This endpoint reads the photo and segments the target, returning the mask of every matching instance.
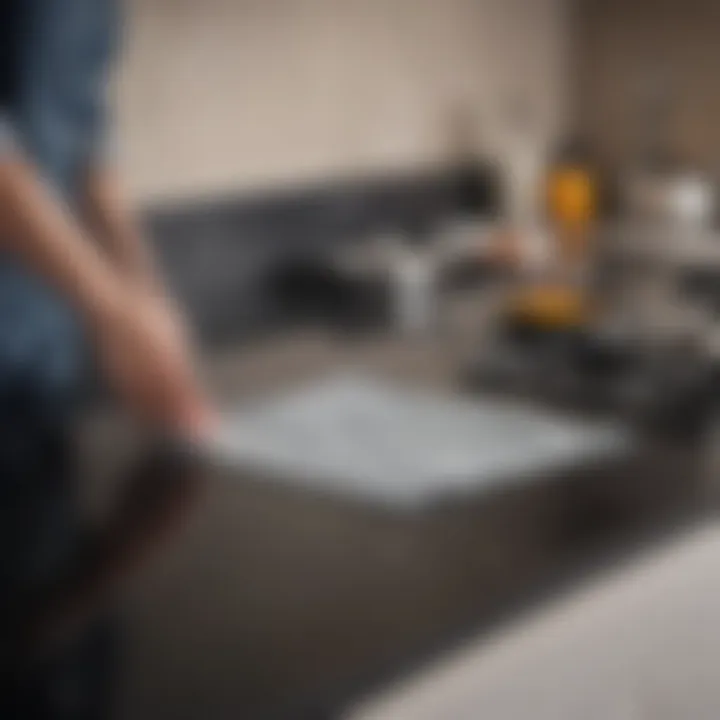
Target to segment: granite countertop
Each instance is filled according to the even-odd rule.
[[[118,587],[125,647],[118,717],[136,720],[170,717],[335,718],[353,701],[495,621],[499,615],[530,601],[604,548],[615,548],[651,526],[659,526],[694,495],[686,451],[662,445],[617,464],[581,468],[525,488],[410,512],[381,509],[264,480],[262,473],[204,469],[192,481],[193,492],[166,468],[145,476],[142,487],[180,496],[182,511],[170,534]],[[456,393],[458,366],[479,339],[492,312],[486,298],[473,294],[456,299],[451,333],[411,342],[387,333],[350,341],[325,332],[301,332],[218,355],[208,362],[208,372],[219,394],[232,405],[276,394],[348,368],[429,392]],[[95,421],[86,437],[94,448],[95,464],[86,492],[96,508],[110,508],[127,477],[120,470],[138,450],[129,439],[121,439],[111,421]]]

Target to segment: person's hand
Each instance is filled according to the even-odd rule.
[[[213,412],[197,377],[188,339],[179,315],[170,302],[161,295],[141,291],[129,294],[96,324],[97,349],[100,365],[111,388],[129,411],[141,419],[171,433],[195,437],[205,434],[213,422]]]

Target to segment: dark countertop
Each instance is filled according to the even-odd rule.
[[[335,718],[347,703],[414,668],[437,652],[560,586],[604,558],[620,556],[640,538],[661,529],[695,503],[698,485],[689,449],[648,439],[627,460],[592,468],[580,468],[532,486],[411,513],[377,509],[264,481],[257,476],[207,470],[164,457],[100,481],[96,472],[88,502],[106,519],[109,508],[123,508],[110,536],[124,538],[106,543],[113,568],[122,568],[110,594],[119,603],[124,650],[118,717],[136,720],[171,718]],[[245,398],[350,365],[427,386],[450,388],[465,341],[458,336],[438,342],[414,344],[379,338],[348,344],[318,334],[298,336],[217,359],[211,372],[226,396]],[[128,455],[127,445],[105,438],[117,455]],[[95,450],[103,465],[112,464],[99,439]]]

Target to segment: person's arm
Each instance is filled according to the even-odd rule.
[[[119,270],[132,282],[143,288],[159,291],[162,285],[150,251],[136,217],[129,207],[121,189],[118,175],[111,163],[97,161],[89,167],[86,176],[85,191],[85,212],[89,227],[94,235],[103,245]]]
[[[155,307],[156,312],[168,330],[177,335],[181,343],[189,347],[193,344],[189,339],[192,335],[183,314],[170,293],[155,262],[148,242],[136,215],[129,205],[122,190],[119,175],[105,150],[96,151],[89,161],[85,176],[84,193],[84,219],[89,231],[104,250],[117,272],[128,282],[135,292],[145,296]]]
[[[60,200],[48,189],[38,173],[19,147],[4,142],[0,156],[0,245],[38,273],[70,300],[86,323],[96,344],[99,360],[111,386],[126,406],[136,415],[155,424],[182,432],[199,432],[209,418],[207,403],[197,383],[188,347],[167,318],[167,313],[161,304],[154,303],[149,294],[137,292],[135,287],[93,243]]]
[[[6,145],[0,159],[0,247],[9,251],[41,274],[65,296],[70,299],[86,320],[92,324],[106,322],[118,312],[124,294],[121,279],[102,255],[86,237],[62,203],[46,186],[33,166],[18,149],[11,148]]]

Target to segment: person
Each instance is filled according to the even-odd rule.
[[[73,420],[78,410],[87,347],[119,401],[139,419],[173,434],[197,434],[212,421],[212,410],[196,375],[190,344],[181,316],[164,289],[138,226],[123,200],[113,162],[106,98],[108,76],[117,45],[120,26],[119,0],[0,0],[0,624],[0,645],[6,647],[16,608],[54,574],[71,554],[79,533],[79,518],[73,502],[71,441]],[[52,668],[30,679],[3,717],[87,717],[78,705],[80,693],[70,692]],[[62,666],[73,667],[71,686],[77,687],[77,668],[94,661],[86,659]],[[87,651],[77,647],[77,659]]]

